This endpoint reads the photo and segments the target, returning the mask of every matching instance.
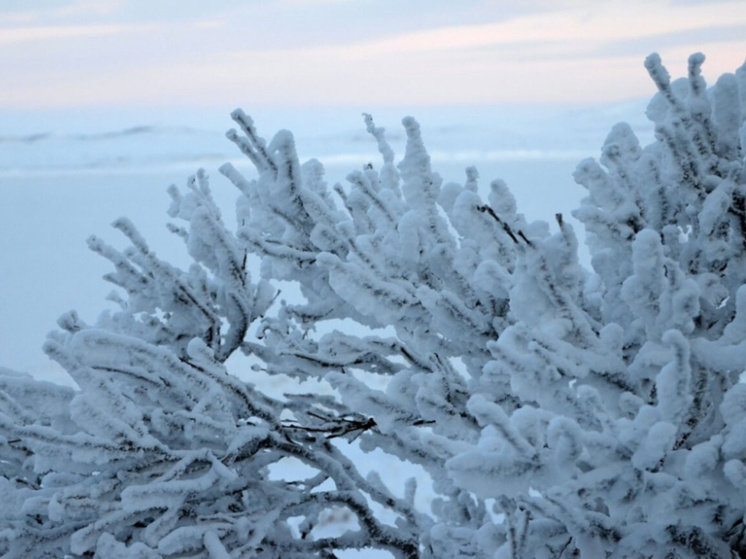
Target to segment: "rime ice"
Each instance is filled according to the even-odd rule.
[[[194,264],[182,271],[154,253],[129,219],[113,224],[131,244],[121,251],[92,236],[88,246],[114,265],[106,279],[118,287],[120,308],[88,326],[73,313],[63,316],[44,349],[70,373],[80,389],[74,391],[0,369],[0,553],[5,557],[88,555],[104,557],[324,557],[350,549],[403,557],[726,557],[745,553],[746,391],[739,379],[746,370],[746,169],[744,165],[746,66],[707,89],[702,73],[703,55],[691,56],[687,78],[673,81],[655,54],[645,64],[659,92],[647,108],[658,140],[643,147],[627,124],[613,127],[598,158],[581,161],[574,176],[589,194],[575,214],[587,230],[593,270],[580,267],[576,234],[560,213],[551,223],[526,222],[504,182],[494,179],[484,201],[476,168],[467,168],[463,183],[444,183],[434,170],[417,121],[405,117],[406,149],[400,162],[370,114],[363,120],[383,161],[349,173],[346,185],[326,185],[322,163],[298,161],[293,134],[284,130],[267,143],[242,110],[231,115],[239,127],[226,135],[258,170],[252,181],[228,164],[219,171],[240,190],[233,223],[212,198],[209,176],[199,170],[182,191],[172,187],[169,214]],[[427,510],[416,505],[418,483],[413,480],[398,488],[383,470],[363,475],[363,460],[351,458],[361,449],[426,471],[436,498]],[[293,393],[269,397],[261,385],[278,374],[298,380]],[[229,358],[241,352],[255,372],[253,385],[238,379]],[[293,300],[277,296],[290,283],[299,291]],[[348,518],[341,526],[328,526],[333,517]]]

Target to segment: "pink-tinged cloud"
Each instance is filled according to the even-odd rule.
[[[33,26],[10,28],[0,28],[0,47],[22,43],[39,42],[52,42],[71,39],[93,39],[116,35],[129,35],[133,33],[152,32],[157,30],[158,26],[154,24],[142,24],[128,25],[105,24],[101,25],[59,25]],[[54,49],[54,44],[49,46]]]
[[[160,3],[157,11],[135,1],[117,0],[101,13],[86,9],[86,1],[58,8],[53,17],[32,16],[33,22],[0,26],[0,75],[8,76],[0,93],[0,106],[17,108],[128,105],[257,105],[326,106],[343,104],[357,106],[611,101],[652,94],[652,86],[641,65],[649,51],[659,51],[674,75],[684,74],[687,55],[699,50],[709,55],[704,74],[712,78],[741,66],[746,56],[746,6],[743,1],[676,4],[667,1],[585,2],[530,2],[501,11],[494,6],[503,4],[466,0],[461,11],[443,4],[452,21],[423,12],[428,24],[420,24],[406,6],[392,12],[389,19],[370,11],[370,4],[353,0],[278,0],[277,4],[245,3],[220,12],[203,8],[192,14],[174,6],[172,19]]]

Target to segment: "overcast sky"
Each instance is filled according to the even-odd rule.
[[[625,0],[621,1],[539,0],[57,0],[1,0],[0,5],[0,110],[85,107],[224,106],[360,106],[612,101],[651,95],[652,87],[641,62],[650,51],[658,51],[674,76],[686,74],[686,56],[695,51],[706,52],[705,76],[710,80],[741,65],[746,57],[746,1]]]

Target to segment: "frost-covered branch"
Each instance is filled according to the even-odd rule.
[[[348,174],[346,185],[327,186],[319,161],[300,162],[292,135],[284,130],[267,143],[248,116],[236,110],[228,137],[256,168],[254,179],[228,164],[219,171],[239,190],[235,226],[226,224],[203,170],[189,179],[185,191],[171,187],[170,230],[182,238],[193,263],[184,271],[160,259],[126,218],[114,223],[131,245],[122,251],[92,237],[88,245],[115,266],[106,279],[119,288],[119,308],[89,326],[74,313],[65,314],[44,348],[75,380],[77,389],[65,389],[0,369],[0,553],[5,557],[88,555],[112,557],[330,557],[344,549],[375,549],[400,557],[728,557],[746,553],[744,529],[746,468],[746,310],[746,66],[707,87],[702,72],[704,56],[692,55],[686,78],[672,81],[657,54],[644,63],[658,91],[646,111],[656,128],[656,142],[642,147],[628,124],[614,126],[596,159],[581,161],[574,176],[588,193],[575,215],[585,226],[593,270],[581,267],[574,228],[559,214],[552,225],[525,221],[505,183],[496,179],[483,189],[476,168],[467,168],[463,182],[445,182],[433,169],[419,124],[409,116],[402,121],[408,143],[400,161],[370,114],[363,122],[382,159]],[[361,450],[424,473],[426,479],[397,484],[378,463],[368,476],[352,453]],[[282,377],[289,394],[269,397],[262,382]],[[292,282],[300,295],[280,301],[274,282]],[[432,507],[417,508],[418,490],[431,484]],[[349,520],[330,531],[327,519],[341,510]]]

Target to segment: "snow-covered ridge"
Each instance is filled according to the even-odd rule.
[[[129,172],[193,169],[199,166],[214,166],[238,158],[235,149],[223,136],[230,123],[226,112],[180,112],[158,113],[147,111],[112,115],[91,109],[74,114],[52,113],[48,115],[0,114],[0,176],[88,171]],[[381,108],[371,111],[377,123],[387,128],[393,149],[402,150],[404,138],[400,126],[401,118],[411,113],[428,126],[423,128],[434,162],[474,164],[493,161],[552,160],[578,160],[595,153],[609,128],[620,120],[630,121],[635,129],[644,134],[650,127],[640,116],[641,102],[637,102],[582,108],[562,106],[399,108]],[[301,159],[319,158],[326,166],[357,164],[367,159],[377,161],[376,149],[365,132],[359,110],[338,109],[334,118],[322,118],[329,110],[253,110],[260,126],[269,130],[287,128],[293,130]]]
[[[222,160],[228,156],[229,146],[221,152],[220,135],[214,131],[202,130],[181,126],[147,124],[112,130],[108,129],[94,132],[80,132],[74,129],[0,135],[0,173],[9,174],[45,173],[62,171],[103,170],[125,170],[145,167],[166,169],[185,164],[193,165],[213,160]]]

